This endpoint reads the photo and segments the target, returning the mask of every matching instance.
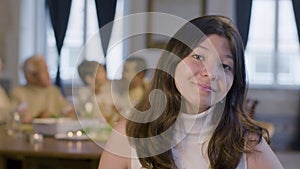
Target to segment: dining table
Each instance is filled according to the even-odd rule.
[[[29,140],[33,134],[24,132],[19,134],[9,135],[6,131],[3,124],[0,128],[0,169],[4,169],[8,168],[10,161],[17,161],[21,164],[19,168],[26,169],[80,169],[84,168],[89,169],[97,169],[99,161],[103,148],[99,145],[104,145],[104,143],[99,144],[91,139],[75,140],[62,139],[58,139],[52,136],[43,136],[42,140],[33,142]]]

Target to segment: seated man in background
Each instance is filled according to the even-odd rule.
[[[9,112],[11,111],[12,107],[11,108],[11,103],[7,94],[4,88],[0,85],[0,123],[4,121],[7,121],[9,117]],[[3,60],[0,56],[0,78],[2,77],[3,61]]]
[[[131,57],[127,59],[124,65],[123,74],[123,79],[125,82],[130,84],[129,87],[129,97],[135,102],[137,102],[144,94],[148,86],[148,82],[145,81],[145,78],[147,66],[145,61],[143,58],[137,57]]]
[[[83,60],[78,67],[78,72],[80,79],[84,82],[85,86],[79,88],[78,90],[74,90],[74,94],[77,98],[76,109],[79,113],[81,117],[88,117],[92,118],[99,117],[103,116],[108,123],[112,125],[118,120],[119,114],[116,109],[114,103],[111,87],[111,81],[107,77],[106,66],[94,61]]]
[[[20,111],[22,120],[25,123],[29,123],[35,118],[46,118],[53,117],[70,116],[74,116],[74,109],[63,96],[59,88],[54,85],[52,85],[48,71],[46,62],[42,56],[38,55],[35,55],[24,61],[23,70],[27,83],[26,85],[19,86],[12,89],[10,93],[11,100],[13,105]]]

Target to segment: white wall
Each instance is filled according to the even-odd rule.
[[[232,19],[234,22],[235,18],[235,11],[234,6],[235,0],[207,0],[207,14],[219,15],[223,15],[228,17]]]
[[[196,0],[188,0],[184,1],[180,0],[166,0],[162,1],[158,0],[152,0],[152,11],[157,12],[162,12],[178,16],[188,20],[198,16],[201,16],[202,10],[200,1]],[[234,5],[235,0],[207,0],[207,14],[215,14],[228,16],[234,20]],[[124,2],[126,2],[127,10],[124,14],[128,15],[136,13],[140,13],[149,11],[148,2],[139,0],[129,0]],[[138,50],[147,48],[147,40],[145,36],[131,39],[129,45],[129,50],[127,55]],[[127,31],[136,32],[141,29],[148,30],[147,25],[149,25],[148,18],[142,18],[138,20],[128,23]],[[160,27],[164,27],[164,25],[159,25]],[[164,23],[167,24],[169,23]]]
[[[3,73],[3,78],[7,78],[11,81],[12,85],[14,85],[18,84],[18,70],[17,72],[18,67],[19,47],[19,30],[20,22],[19,24],[20,6],[20,1],[18,0],[1,0],[0,3],[0,14],[1,18],[0,21],[1,25],[0,30],[0,54],[2,58],[3,56],[5,63]]]

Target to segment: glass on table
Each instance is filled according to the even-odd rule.
[[[18,135],[16,136],[18,136],[22,134],[22,124],[21,117],[19,111],[15,111],[17,110],[10,112],[10,116],[8,121],[6,125],[6,133],[10,136]]]

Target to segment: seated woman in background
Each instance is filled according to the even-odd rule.
[[[85,86],[79,88],[73,91],[73,94],[77,97],[76,104],[76,109],[79,113],[81,117],[93,118],[96,117],[103,116],[110,125],[114,124],[119,119],[119,115],[114,105],[111,87],[111,81],[107,77],[106,66],[94,61],[83,60],[78,67],[78,73],[80,78],[85,85]]]
[[[107,143],[99,164],[99,169],[123,169],[128,168],[135,169],[146,168],[173,169],[177,168],[182,169],[237,169],[282,169],[282,166],[267,142],[268,138],[263,137],[266,130],[255,124],[243,110],[246,91],[246,79],[243,43],[237,30],[233,25],[230,19],[222,16],[204,16],[192,20],[183,25],[170,40],[163,51],[148,92],[130,113],[128,120],[119,122]]]
[[[60,89],[56,86],[52,84],[50,78],[46,62],[42,56],[38,55],[35,55],[27,59],[26,59],[23,65],[23,70],[27,83],[27,84],[15,87],[10,91],[10,95],[12,102],[13,106],[20,110],[23,123],[29,123],[35,118],[63,117],[75,117],[74,109],[63,96]]]
[[[11,103],[9,98],[4,88],[0,85],[0,123],[3,122],[7,121],[9,118],[9,113],[12,109]],[[0,78],[2,78],[3,62],[3,58],[0,57]]]

